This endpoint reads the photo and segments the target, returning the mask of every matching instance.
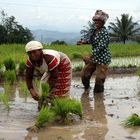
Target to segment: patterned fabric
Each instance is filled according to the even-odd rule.
[[[71,63],[68,57],[65,55],[61,53],[62,58],[60,63],[58,67],[59,67],[58,78],[55,85],[51,91],[51,94],[55,96],[55,97],[59,97],[62,96],[60,97],[68,96],[70,89],[71,82],[72,76],[72,72]],[[51,79],[50,80],[51,82]]]
[[[90,38],[90,42],[92,45],[93,61],[99,64],[102,64],[107,65],[111,63],[111,55],[108,48],[109,41],[110,39],[106,28],[104,26],[96,35],[95,33],[95,29],[92,30],[92,34]]]

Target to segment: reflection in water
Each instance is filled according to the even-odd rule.
[[[103,99],[104,101],[103,94],[101,93],[95,94],[94,97],[94,107],[92,107],[90,103],[90,99],[88,94],[83,93],[81,99],[82,104],[84,113],[84,116],[90,121],[94,121],[96,122],[94,126],[89,128],[85,130],[85,133],[83,137],[87,140],[105,140],[105,137],[108,131],[107,124],[106,113],[104,104]]]

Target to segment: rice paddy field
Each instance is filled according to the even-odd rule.
[[[129,57],[135,57],[140,56],[140,44],[110,44],[109,48],[111,52],[112,58]],[[14,61],[19,62],[17,61],[25,60],[27,56],[24,49],[25,45],[17,44],[9,44],[4,45],[0,45],[0,61],[2,61],[7,58],[11,57]],[[91,54],[91,46],[89,45],[83,45],[79,46],[75,45],[71,46],[59,45],[52,46],[48,45],[44,45],[44,48],[51,49],[52,49],[63,52],[69,56],[71,60],[77,59],[84,55]]]
[[[33,126],[38,115],[37,102],[31,98],[27,89],[24,79],[16,79],[15,71],[13,70],[9,71],[7,65],[6,67],[7,61],[9,66],[15,68],[13,69],[18,70],[20,63],[22,67],[28,56],[24,49],[25,45],[15,44],[6,45],[0,45],[0,113],[0,140],[47,140],[68,140],[133,140],[140,140],[140,112],[139,108],[140,104],[140,75],[132,74],[134,75],[126,74],[122,73],[117,75],[109,75],[106,80],[105,85],[105,92],[102,94],[93,94],[93,90],[95,82],[95,77],[93,76],[91,80],[91,88],[89,94],[84,94],[84,90],[81,81],[80,77],[73,77],[72,81],[71,90],[70,94],[71,98],[75,99],[81,103],[83,111],[83,116],[82,121],[76,118],[73,124],[67,125],[53,124],[49,124],[44,127],[37,133],[27,131],[27,127]],[[112,56],[112,63],[109,65],[112,67],[137,67],[139,70],[140,64],[140,44],[110,44],[109,48],[111,52]],[[57,50],[63,52],[69,56],[72,62],[73,69],[81,70],[84,64],[82,60],[82,56],[86,55],[91,54],[91,46],[87,45],[77,46],[64,46],[58,45],[54,46],[44,45],[44,48]],[[136,124],[139,126],[126,127],[122,124],[127,120],[127,124]],[[37,89],[39,89],[40,85],[39,81],[35,79],[34,84]],[[4,75],[4,81],[1,80]],[[134,117],[137,118],[134,123]],[[21,66],[21,70],[23,69]],[[128,117],[132,115],[132,117]]]

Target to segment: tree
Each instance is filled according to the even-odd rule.
[[[66,45],[68,44],[64,41],[61,41],[57,40],[53,42],[52,41],[51,45]]]
[[[88,42],[91,35],[92,31],[95,27],[95,26],[94,22],[90,22],[89,20],[88,25],[89,26],[82,26],[86,29],[83,29],[80,31],[81,35],[81,40],[86,41]]]
[[[134,37],[134,36],[138,36],[139,35],[140,27],[139,29],[138,24],[137,22],[133,22],[133,19],[131,15],[129,18],[129,14],[123,14],[122,13],[121,18],[120,20],[117,16],[116,21],[116,23],[111,22],[108,24],[111,24],[107,27],[110,29],[110,35],[112,38],[116,38],[116,40],[123,41],[124,45],[126,42],[126,40],[131,39],[135,38]]]
[[[3,32],[3,34],[1,34],[0,38],[0,42],[3,43],[26,43],[34,38],[32,34],[28,28],[25,28],[17,22],[14,16],[12,16],[8,17],[7,14],[6,15],[4,11],[1,11],[1,22],[0,27],[1,25],[0,30],[4,31]]]
[[[7,35],[6,30],[4,26],[0,25],[0,44],[5,43],[6,43],[6,37]]]

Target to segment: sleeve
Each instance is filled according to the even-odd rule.
[[[26,62],[26,67],[33,68],[34,67],[30,60],[28,58]]]
[[[57,67],[59,63],[58,59],[55,57],[54,57],[50,63],[49,62],[48,67],[49,71],[50,71]]]
[[[26,77],[25,75],[26,82],[28,89],[29,90],[33,88],[33,82],[32,84],[33,76],[34,68],[31,64],[30,66],[30,63],[28,64],[29,61],[27,59],[26,64]],[[28,62],[27,63],[27,61],[28,61]]]

